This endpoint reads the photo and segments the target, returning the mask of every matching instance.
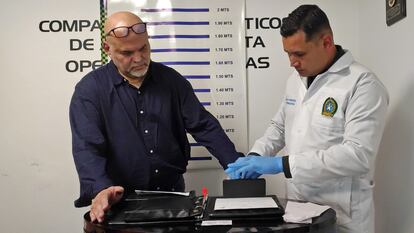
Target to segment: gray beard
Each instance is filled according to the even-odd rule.
[[[147,74],[148,70],[148,66],[145,70],[139,71],[131,71],[129,74],[134,77],[138,78],[142,78],[143,77]]]

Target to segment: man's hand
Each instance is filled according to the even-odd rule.
[[[247,156],[249,157],[238,158],[235,163],[228,164],[228,168],[224,171],[229,175],[231,179],[248,179],[257,178],[259,173],[259,175],[264,174],[276,174],[284,171],[283,170],[282,157],[280,156],[273,157],[267,156]]]
[[[236,171],[240,168],[242,167],[233,167],[231,168],[227,168],[225,171],[230,179],[240,179],[242,178],[240,173]],[[263,174],[255,173],[257,172],[252,172],[250,173],[246,173],[244,177],[244,179],[256,179],[262,175]]]
[[[94,199],[93,198],[90,213],[91,222],[93,222],[97,221],[100,223],[104,221],[104,215],[107,210],[109,210],[112,205],[120,201],[123,195],[124,189],[123,187],[119,186],[112,186],[105,189],[98,193]]]

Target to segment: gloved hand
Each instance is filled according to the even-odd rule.
[[[282,157],[280,156],[273,157],[267,156],[247,156],[249,157],[244,157],[237,159],[235,163],[228,164],[228,168],[224,171],[233,179],[233,177],[238,178],[247,179],[255,176],[258,177],[257,174],[261,175],[262,174],[277,174],[283,171]]]
[[[225,171],[230,179],[241,179],[240,174],[241,173],[236,173],[237,169],[241,167],[235,166],[231,167],[228,167]],[[262,175],[263,174],[255,173],[257,172],[253,172],[249,173],[246,173],[244,179],[256,179]],[[246,156],[248,157],[240,157],[234,162],[230,164],[232,164],[234,165],[239,163],[244,160],[251,155]]]
[[[229,168],[225,170],[225,171],[230,179],[241,179],[241,178],[240,174],[236,172],[237,170],[236,166],[235,168]],[[253,172],[251,173],[246,173],[244,178],[247,179],[256,179],[262,175],[263,174],[255,173],[257,172]]]

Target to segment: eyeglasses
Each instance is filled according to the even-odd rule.
[[[128,36],[129,32],[129,30],[131,30],[135,33],[138,34],[145,33],[146,31],[146,23],[136,23],[136,24],[129,26],[122,26],[111,29],[108,33],[105,34],[105,36],[111,36],[111,31],[113,35],[113,36],[118,38],[122,38]]]

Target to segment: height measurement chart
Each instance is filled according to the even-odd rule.
[[[245,12],[245,1],[241,0],[157,0],[135,3],[130,9],[124,9],[129,4],[120,4],[120,1],[108,1],[108,14],[120,10],[130,10],[142,18],[146,23],[151,46],[151,60],[165,64],[173,68],[185,77],[192,85],[195,93],[203,106],[219,120],[225,132],[234,143],[238,151],[247,152],[247,115],[245,53],[245,28],[244,24]],[[189,168],[211,168],[220,166],[215,158],[189,135],[191,147],[191,157]]]

